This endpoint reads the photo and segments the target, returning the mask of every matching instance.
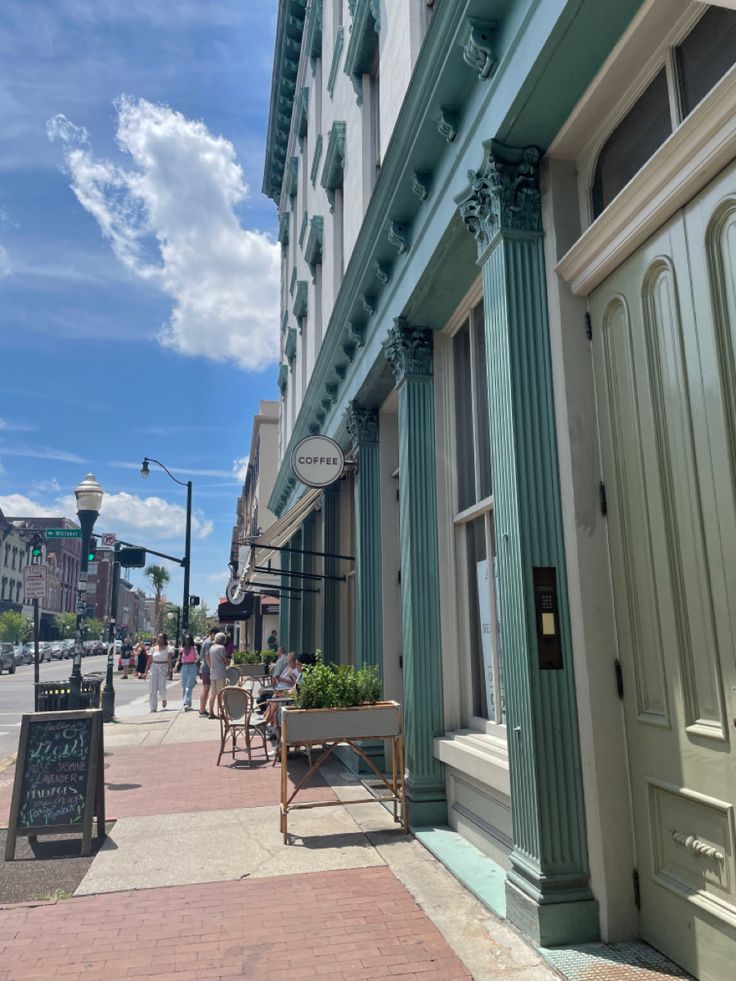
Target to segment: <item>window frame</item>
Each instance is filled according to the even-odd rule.
[[[442,531],[441,541],[450,549],[449,559],[454,573],[453,579],[455,586],[450,612],[453,622],[452,632],[459,669],[460,720],[463,727],[507,740],[507,729],[503,713],[499,635],[495,633],[492,653],[495,702],[493,718],[483,718],[475,713],[476,698],[471,651],[471,632],[470,611],[467,601],[469,586],[467,525],[483,517],[486,555],[489,563],[489,606],[492,623],[499,624],[493,571],[494,541],[493,525],[494,503],[493,493],[480,499],[482,483],[480,474],[479,429],[476,412],[478,375],[476,363],[477,346],[473,341],[476,330],[485,328],[479,305],[483,300],[482,281],[478,279],[443,330],[448,342],[443,348],[442,367],[445,432],[456,433],[455,362],[453,340],[466,323],[470,322],[470,364],[474,462],[475,502],[462,510],[458,506],[458,473],[455,459],[443,469],[447,508],[442,520],[450,526]]]

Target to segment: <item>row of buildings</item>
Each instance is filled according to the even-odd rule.
[[[233,541],[232,569],[252,593],[279,592],[279,639],[292,650],[321,648],[330,660],[379,666],[386,695],[404,705],[407,789],[413,828],[448,827],[484,860],[459,866],[452,836],[436,838],[437,854],[463,879],[474,868],[473,889],[539,945],[642,937],[701,980],[731,977],[736,938],[736,579],[736,3],[675,0],[279,0],[264,186],[276,206],[282,255],[279,404],[262,413]],[[313,433],[338,441],[349,461],[341,479],[322,490],[303,487],[291,469],[294,446]],[[264,429],[271,435],[266,486]]]
[[[46,598],[40,602],[40,640],[56,639],[59,635],[55,617],[61,613],[76,613],[77,598],[81,558],[81,538],[45,538],[46,529],[77,529],[78,525],[69,519],[61,517],[51,518],[5,516],[0,509],[0,613],[10,610],[32,616],[32,607],[23,594],[23,570],[31,561],[31,549],[34,536],[41,536],[40,562],[47,567],[48,587]],[[109,618],[112,593],[112,551],[99,549],[97,561],[89,564],[86,615],[105,621]],[[150,629],[150,618],[147,611],[145,594],[122,578],[118,585],[118,625],[131,633]]]

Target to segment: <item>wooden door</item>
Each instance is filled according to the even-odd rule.
[[[590,298],[595,373],[604,478],[608,499],[609,541],[633,802],[643,938],[700,978],[717,981],[736,976],[736,875],[734,841],[736,677],[736,167],[732,166],[620,267]]]

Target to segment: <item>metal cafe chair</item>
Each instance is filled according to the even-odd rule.
[[[252,740],[254,736],[259,738],[262,742],[266,760],[270,759],[266,734],[265,720],[256,721],[252,718],[255,713],[255,704],[251,693],[242,687],[227,686],[218,692],[218,711],[220,722],[220,732],[221,742],[217,763],[218,767],[223,754],[229,746],[234,761],[238,738],[242,736],[249,762],[252,766]]]

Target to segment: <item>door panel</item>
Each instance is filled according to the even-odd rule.
[[[736,704],[736,357],[736,173],[733,166],[632,256],[590,297],[594,362],[604,476],[609,499],[609,539],[619,651],[624,677],[624,703],[641,893],[642,936],[700,978],[718,981],[730,976],[736,940],[736,878],[734,831],[735,773],[731,745]]]

